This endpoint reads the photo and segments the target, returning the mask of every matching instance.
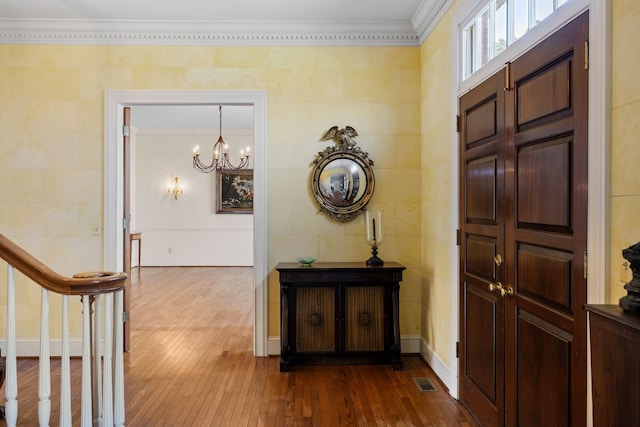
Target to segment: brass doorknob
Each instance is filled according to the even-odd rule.
[[[498,293],[502,296],[504,297],[506,292],[505,288],[503,286],[500,282],[496,282],[495,284],[490,282],[489,287],[489,291],[494,293]]]
[[[497,266],[501,266],[503,261],[502,256],[499,254],[498,254],[494,257],[494,261]]]

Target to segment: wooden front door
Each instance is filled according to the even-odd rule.
[[[585,13],[460,99],[461,128],[460,141],[461,307],[460,398],[483,425],[534,426],[586,425],[586,274],[585,265],[587,210],[587,141],[588,75],[585,48],[588,36],[588,17]]]

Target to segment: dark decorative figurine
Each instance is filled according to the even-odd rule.
[[[640,242],[637,243],[622,251],[623,257],[629,262],[633,277],[631,281],[627,283],[624,287],[628,292],[627,296],[623,297],[619,300],[619,305],[623,310],[636,313],[640,313]]]

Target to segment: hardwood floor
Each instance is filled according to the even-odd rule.
[[[132,273],[131,326],[131,352],[125,355],[126,426],[460,426],[477,426],[463,406],[451,398],[422,358],[412,355],[403,356],[405,370],[393,372],[389,366],[319,366],[297,367],[293,373],[279,373],[279,357],[257,358],[252,355],[253,313],[252,269],[235,267],[142,268],[139,280],[136,269]],[[18,361],[20,414],[17,425],[28,426],[37,425],[37,411],[26,408],[37,408],[37,360],[22,359]],[[58,406],[59,363],[52,362],[52,426],[58,425]],[[73,360],[72,364],[74,407],[79,406],[80,360]],[[426,377],[436,386],[436,391],[420,392],[412,377]],[[79,424],[79,415],[74,414],[74,426]]]

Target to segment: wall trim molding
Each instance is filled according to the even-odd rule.
[[[419,37],[420,45],[424,42],[431,33],[437,26],[454,2],[454,0],[436,0],[432,2],[423,2],[422,6],[416,13],[412,21]]]
[[[291,45],[418,46],[419,39],[411,21],[339,21],[296,22],[288,21],[169,21],[64,20],[46,19],[0,19],[0,43],[85,44],[134,45],[200,45],[204,46],[219,45]]]
[[[137,45],[264,46],[314,45],[319,46],[420,46],[440,21],[455,0],[437,0],[433,1],[423,1],[411,20],[401,21],[203,21],[104,20],[58,19],[0,19],[0,44],[83,44],[112,45]]]
[[[420,345],[420,355],[449,390],[451,390],[452,385],[452,377],[450,367],[438,354],[434,352],[430,345],[423,339],[421,338],[419,343]]]

